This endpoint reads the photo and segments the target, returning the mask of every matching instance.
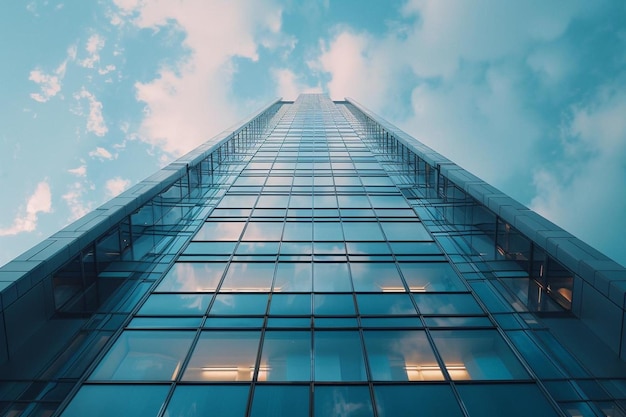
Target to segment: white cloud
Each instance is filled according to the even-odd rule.
[[[85,48],[88,54],[88,57],[80,61],[80,65],[86,68],[94,68],[96,63],[100,62],[100,57],[99,52],[104,48],[105,44],[105,39],[98,34],[94,34],[89,37]]]
[[[23,213],[18,214],[10,227],[4,228],[0,228],[0,236],[9,236],[24,232],[31,232],[36,230],[39,213],[50,213],[52,209],[51,194],[50,187],[47,181],[42,181],[37,186],[33,194],[28,199],[25,209],[23,209]]]
[[[98,146],[95,150],[91,151],[90,151],[88,155],[93,158],[107,159],[109,160],[114,159],[114,157],[109,151],[104,148]]]
[[[105,75],[115,70],[117,66],[113,65],[107,65],[106,67],[98,69],[98,73],[101,75]]]
[[[223,0],[208,2],[201,0],[178,2],[159,0],[148,2],[118,1],[119,14],[137,27],[154,29],[174,25],[185,34],[183,49],[189,53],[177,63],[175,68],[165,66],[160,69],[158,77],[151,81],[136,83],[137,99],[145,103],[145,116],[139,131],[141,139],[158,147],[171,154],[178,155],[193,148],[235,121],[241,115],[242,109],[236,108],[231,90],[231,82],[234,72],[233,57],[258,60],[258,45],[264,43],[266,47],[291,48],[293,43],[290,37],[282,38],[280,33],[282,9],[271,1],[245,1],[235,2]]]
[[[81,182],[76,182],[69,185],[66,193],[62,195],[62,199],[66,202],[67,206],[71,213],[67,221],[73,221],[83,216],[91,211],[93,207],[93,203],[87,203],[83,201],[83,196],[85,192],[84,186]]]
[[[45,103],[52,97],[54,97],[57,93],[61,91],[61,85],[59,77],[55,75],[45,74],[41,69],[35,69],[30,72],[29,79],[30,80],[40,85],[41,93],[31,93],[30,97],[39,102]]]
[[[76,46],[70,46],[67,50],[67,58],[50,74],[38,68],[31,71],[29,75],[29,80],[34,82],[40,86],[40,93],[31,93],[30,97],[36,101],[43,103],[46,102],[56,95],[61,91],[62,81],[65,75],[67,67],[67,63],[74,60],[76,56]]]
[[[73,169],[69,169],[68,172],[79,177],[85,177],[87,172],[87,168],[86,165],[82,165],[78,167]]]
[[[102,103],[97,100],[94,94],[88,91],[83,87],[81,91],[74,94],[74,98],[78,100],[83,99],[87,99],[89,106],[89,113],[87,121],[87,131],[91,132],[100,137],[104,136],[108,131],[102,112]]]
[[[106,181],[105,186],[107,194],[111,198],[116,196],[120,194],[130,186],[130,180],[119,177],[115,177]]]
[[[293,71],[285,68],[273,69],[271,72],[272,76],[277,84],[277,93],[285,100],[295,100],[300,93],[321,93],[322,91],[321,86],[312,87],[301,81]]]

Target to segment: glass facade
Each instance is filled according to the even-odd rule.
[[[334,102],[322,95],[302,95],[294,102],[281,102],[260,134],[240,147],[222,145],[224,156],[208,170],[198,169],[201,197],[194,201],[162,234],[170,239],[156,258],[156,248],[129,261],[154,256],[156,266],[133,283],[130,300],[116,295],[117,303],[107,317],[119,317],[62,394],[54,400],[4,401],[8,415],[113,416],[415,416],[626,416],[626,365],[619,359],[592,369],[554,335],[549,324],[574,319],[574,274],[531,243],[527,237],[480,205],[389,133],[351,102]],[[68,279],[70,290],[58,293],[64,307],[80,289]],[[57,386],[63,379],[47,378]],[[48,406],[49,414],[37,411]]]

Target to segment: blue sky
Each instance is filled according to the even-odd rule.
[[[393,1],[334,0],[318,1],[98,0],[5,1],[0,11],[0,189],[0,265],[275,98],[294,99],[299,92],[321,91],[338,100],[350,96],[459,164],[626,265],[626,4],[622,1],[459,1],[421,0]]]

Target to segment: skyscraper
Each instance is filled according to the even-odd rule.
[[[48,239],[0,269],[2,289],[0,399],[4,415],[17,416],[362,416],[551,416],[626,415],[626,351],[624,325],[626,270],[611,260],[350,100],[334,102],[322,95],[302,95],[294,102],[276,101],[235,128],[221,134]]]

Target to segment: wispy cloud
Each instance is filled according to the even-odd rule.
[[[97,72],[101,75],[105,75],[115,70],[116,68],[116,66],[111,64],[104,67],[105,68],[100,68]]]
[[[70,212],[70,215],[67,221],[72,221],[81,217],[90,212],[93,208],[93,204],[89,202],[84,202],[85,186],[82,182],[76,182],[69,185],[65,194],[62,195],[62,199],[65,201]]]
[[[83,99],[87,100],[89,107],[89,111],[86,128],[88,131],[93,133],[97,136],[104,136],[108,131],[102,112],[103,107],[102,103],[97,100],[94,94],[88,91],[83,87],[80,92],[74,93],[74,98],[78,100]]]
[[[97,34],[92,34],[89,38],[86,44],[85,49],[88,55],[87,57],[79,62],[82,67],[89,68],[94,68],[95,64],[100,62],[100,56],[99,52],[104,48],[105,44],[105,39],[101,35]]]
[[[62,87],[62,81],[65,76],[68,62],[74,60],[76,56],[76,48],[72,45],[67,50],[67,57],[57,68],[50,73],[47,73],[40,68],[36,68],[29,73],[29,80],[34,82],[40,86],[40,93],[31,93],[30,97],[36,101],[43,103],[45,103],[60,92]]]
[[[61,85],[59,76],[55,75],[45,74],[41,69],[35,69],[30,72],[29,79],[30,80],[40,85],[41,93],[31,93],[30,97],[37,101],[42,103],[47,102],[50,98],[55,96],[59,92],[61,91]]]
[[[78,167],[73,169],[69,169],[68,172],[79,177],[85,177],[87,173],[87,169],[86,165],[82,165]]]
[[[42,181],[37,186],[33,194],[29,197],[25,208],[21,209],[22,212],[17,215],[14,220],[12,225],[6,228],[0,228],[0,236],[7,236],[14,235],[25,232],[31,232],[36,230],[38,218],[40,213],[50,213],[52,209],[51,192],[50,187],[47,181]]]
[[[130,186],[130,180],[119,177],[115,177],[106,181],[105,186],[108,197],[114,197],[120,194]]]
[[[93,158],[105,159],[110,160],[114,159],[114,157],[107,149],[100,147],[98,147],[94,150],[89,152],[88,155]]]

